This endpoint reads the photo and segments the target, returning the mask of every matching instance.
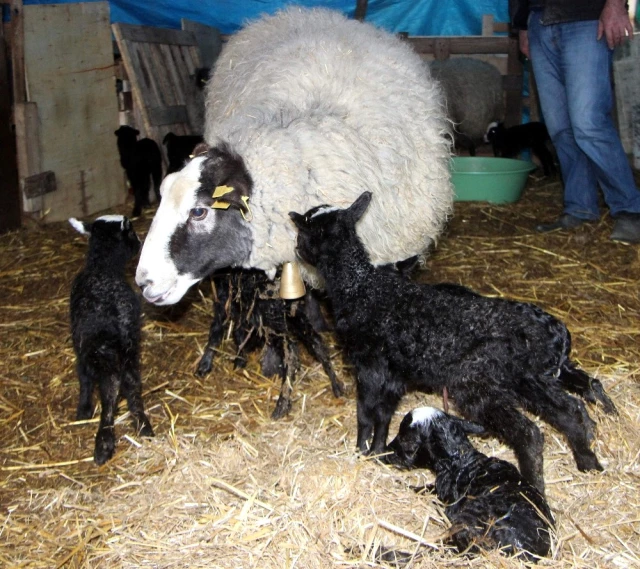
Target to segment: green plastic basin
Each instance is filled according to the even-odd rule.
[[[528,174],[536,167],[532,162],[523,160],[503,158],[485,157],[454,157],[452,161],[452,174],[451,178],[454,188],[456,201],[484,201],[494,203],[506,203],[515,202],[519,199],[526,184]]]

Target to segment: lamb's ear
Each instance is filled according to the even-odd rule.
[[[455,419],[460,425],[466,434],[481,434],[485,433],[485,429],[482,425],[463,419],[455,417]]]
[[[90,236],[91,232],[91,223],[83,222],[75,218],[69,218],[69,222],[72,226],[77,231],[81,234],[86,236]]]
[[[372,198],[372,192],[366,191],[361,194],[351,206],[347,210],[350,214],[355,223],[362,217],[370,203]]]
[[[299,230],[304,230],[306,226],[305,220],[305,216],[296,212],[292,211],[288,213],[288,215],[294,223]]]

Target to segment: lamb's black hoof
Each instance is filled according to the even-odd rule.
[[[274,410],[271,415],[272,419],[276,420],[281,418],[285,416],[290,412],[292,405],[291,400],[280,396],[277,402]]]
[[[196,369],[195,375],[199,377],[204,377],[210,373],[212,369],[213,352],[206,351],[200,360]]]
[[[112,458],[115,452],[115,438],[112,432],[108,432],[102,431],[97,434],[94,453],[94,460],[97,465],[102,465]]]
[[[76,414],[76,421],[88,420],[92,418],[94,410],[92,404],[78,406]]]

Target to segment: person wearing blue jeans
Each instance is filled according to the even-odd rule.
[[[598,185],[615,223],[610,237],[620,242],[640,243],[640,193],[635,184],[633,174],[612,117],[613,97],[611,78],[613,48],[632,36],[633,29],[624,0],[509,0],[512,26],[519,31],[520,50],[531,59],[543,117],[557,152],[564,184],[564,212],[556,221],[540,224],[535,228],[542,232],[558,229],[571,229],[599,218]]]

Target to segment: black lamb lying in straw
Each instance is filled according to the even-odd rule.
[[[214,351],[221,344],[225,329],[230,326],[237,351],[235,367],[245,367],[247,354],[259,350],[263,351],[261,360],[262,374],[266,376],[279,375],[282,379],[282,388],[272,416],[275,420],[286,415],[290,412],[293,387],[300,366],[298,342],[302,343],[312,356],[320,362],[331,383],[333,394],[338,397],[344,394],[344,387],[338,379],[331,363],[327,347],[314,325],[322,317],[318,303],[310,292],[300,300],[286,300],[279,298],[277,286],[263,271],[237,268],[225,273],[215,274],[213,278],[214,292],[214,316],[210,329],[208,342],[195,374],[202,377],[211,371]]]
[[[501,548],[505,553],[522,556],[529,560],[548,555],[550,550],[550,531],[554,523],[552,515],[543,495],[522,477],[515,466],[506,461],[485,455],[476,450],[467,438],[467,433],[483,433],[483,427],[447,414],[432,407],[422,407],[409,412],[401,423],[398,434],[388,447],[394,452],[386,458],[389,462],[405,468],[428,468],[436,473],[435,490],[438,497],[445,505],[445,512],[452,525],[449,532],[450,539],[460,552],[475,552],[479,548],[484,549]]]
[[[154,436],[153,429],[144,411],[139,364],[141,310],[139,299],[126,281],[125,272],[126,263],[139,252],[140,242],[129,220],[121,215],[109,215],[97,218],[93,223],[82,222],[74,218],[69,219],[72,226],[82,234],[89,236],[89,248],[84,269],[76,276],[72,284],[70,299],[70,314],[72,338],[77,360],[77,369],[80,385],[80,393],[76,416],[78,420],[90,419],[93,415],[92,393],[95,385],[100,389],[101,415],[95,443],[94,460],[100,466],[113,456],[115,449],[114,420],[119,395],[125,396],[137,431],[143,436]]]
[[[127,175],[134,197],[134,206],[132,217],[139,217],[143,208],[149,205],[149,195],[150,185],[152,180],[157,202],[160,202],[160,187],[162,179],[162,157],[160,149],[155,141],[149,138],[137,139],[140,131],[124,124],[115,131],[120,158],[120,162]]]
[[[506,128],[503,123],[492,122],[488,127],[485,136],[485,141],[491,143],[495,157],[515,158],[523,151],[529,149],[540,160],[545,177],[554,174],[556,170],[553,155],[546,145],[551,142],[546,126],[540,122],[531,122]]]
[[[364,192],[347,210],[325,205],[314,208],[303,215],[291,212],[291,217],[298,229],[297,250],[303,261],[316,266],[325,281],[338,336],[357,374],[357,447],[366,453],[368,440],[374,435],[369,452],[374,454],[385,453],[390,419],[403,395],[410,388],[439,394],[445,389],[463,416],[482,425],[514,448],[524,478],[544,493],[543,464],[543,437],[536,425],[517,409],[523,408],[539,416],[566,435],[580,470],[603,470],[591,448],[594,425],[582,401],[567,394],[565,390],[574,392],[591,402],[600,401],[608,413],[616,410],[600,383],[578,368],[570,359],[571,338],[567,328],[557,319],[531,304],[480,296],[460,286],[435,286],[414,284],[392,271],[373,266],[356,232],[356,224],[365,212],[371,200],[371,192]]]

